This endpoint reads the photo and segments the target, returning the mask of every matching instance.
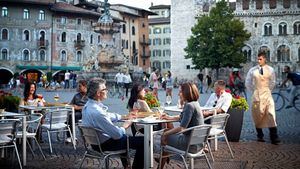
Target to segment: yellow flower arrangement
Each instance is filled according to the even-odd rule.
[[[144,99],[145,97],[145,100],[150,108],[150,109],[155,107],[159,107],[160,105],[159,101],[158,100],[152,93],[153,92],[148,92],[146,93]]]

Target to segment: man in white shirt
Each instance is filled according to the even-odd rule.
[[[226,113],[230,107],[232,100],[232,95],[229,93],[225,91],[226,84],[225,81],[221,80],[218,80],[218,81],[214,83],[214,87],[215,93],[212,93],[205,105],[204,107],[215,108],[215,111],[208,111],[210,110],[203,111],[203,116],[205,117],[213,115],[216,110],[217,115],[219,113]]]
[[[123,79],[124,75],[123,72],[120,71],[116,74],[115,79],[115,84],[116,90],[119,94],[119,96],[120,98],[123,94],[123,88],[122,90],[124,83]]]
[[[65,83],[64,86],[65,90],[67,88],[69,88],[70,74],[67,70],[64,76]]]

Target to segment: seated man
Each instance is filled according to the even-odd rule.
[[[80,80],[79,82],[78,89],[78,93],[74,95],[74,96],[70,103],[69,104],[74,106],[75,112],[75,123],[77,123],[82,117],[82,109],[83,107],[86,103],[88,99],[86,95],[87,91],[87,82],[84,80]],[[72,130],[72,118],[70,113],[68,123],[70,126],[71,132]],[[69,137],[65,140],[70,143],[71,141],[70,133],[68,131],[67,133],[67,137]]]
[[[205,105],[204,107],[209,107],[216,108],[216,113],[226,113],[230,107],[232,100],[232,95],[229,93],[225,91],[226,84],[225,81],[221,80],[218,80],[218,81],[214,83],[214,87],[215,93],[212,93]],[[210,116],[214,114],[214,111],[210,111],[206,110],[208,111],[203,111],[203,116],[206,117]]]
[[[289,66],[285,66],[284,69],[284,71],[287,75],[286,79],[284,79],[284,80],[280,86],[281,87],[282,87],[288,82],[286,81],[290,81],[292,82],[292,86],[291,90],[289,94],[289,103],[286,107],[286,108],[290,108],[293,107],[293,101],[295,96],[297,92],[296,92],[297,90],[300,91],[300,75],[299,73],[295,73],[291,72],[290,68]]]
[[[107,89],[105,83],[107,82],[103,79],[99,78],[92,78],[89,83],[87,92],[88,100],[83,108],[82,115],[83,115],[82,122],[83,125],[89,127],[98,128],[105,132],[104,134],[101,134],[99,139],[101,143],[101,147],[103,151],[113,151],[122,149],[126,149],[127,145],[127,138],[125,134],[125,129],[131,126],[132,122],[124,122],[123,127],[119,127],[113,124],[113,122],[123,119],[121,115],[114,113],[109,113],[104,110],[104,106],[106,108],[101,102],[107,98]],[[135,156],[132,168],[135,169],[139,169],[143,168],[144,157],[143,152],[144,154],[144,141],[143,137],[139,137],[129,137],[129,144],[130,148],[132,148],[136,150]],[[125,169],[127,166],[127,159],[121,159]],[[99,146],[92,145],[93,149],[97,150]]]

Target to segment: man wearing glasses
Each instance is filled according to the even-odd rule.
[[[83,108],[82,115],[82,125],[89,127],[98,128],[105,132],[100,134],[99,133],[99,138],[101,145],[102,150],[107,151],[114,151],[124,149],[126,149],[127,145],[127,138],[125,130],[131,126],[132,122],[126,121],[121,128],[112,123],[125,118],[117,113],[112,113],[106,112],[107,108],[102,102],[107,98],[107,90],[105,85],[106,81],[100,78],[94,78],[89,81],[87,92],[88,100]],[[144,149],[144,141],[143,137],[134,136],[136,137],[129,137],[129,147],[136,150],[135,156],[132,168],[138,169],[143,168],[144,156],[143,157]],[[122,163],[125,169],[127,166],[127,159],[121,159]],[[92,145],[92,148],[99,151],[99,147],[96,145]]]
[[[225,91],[226,84],[225,81],[222,80],[218,80],[218,81],[214,83],[214,87],[215,93],[212,93],[209,98],[204,107],[212,108],[216,108],[215,109],[214,111],[209,110],[203,111],[204,118],[212,115],[215,113],[217,114],[222,113],[226,113],[228,110],[231,104],[232,100],[232,95],[229,93]]]
[[[257,58],[258,62],[257,66],[251,68],[247,74],[246,81],[245,85],[247,89],[253,93],[252,100],[252,115],[255,125],[257,133],[257,141],[264,142],[266,141],[263,138],[264,136],[262,128],[269,128],[270,134],[271,143],[276,145],[280,143],[277,133],[277,128],[275,112],[275,105],[272,96],[271,92],[275,85],[275,73],[273,68],[266,63],[266,53],[259,53]]]

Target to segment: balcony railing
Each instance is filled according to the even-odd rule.
[[[37,43],[39,44],[37,44],[40,49],[44,49],[48,47],[49,43],[48,40],[38,40]]]
[[[149,41],[144,40],[140,41],[141,46],[142,45],[146,45],[144,46],[149,45],[150,45]]]
[[[75,44],[75,48],[80,49],[82,49],[85,45],[85,40],[75,40],[74,42]]]

